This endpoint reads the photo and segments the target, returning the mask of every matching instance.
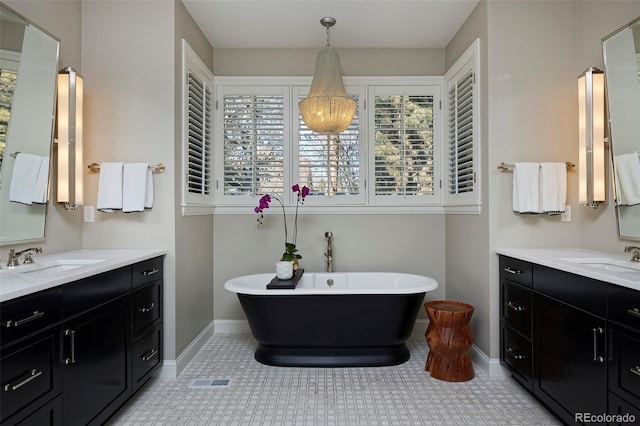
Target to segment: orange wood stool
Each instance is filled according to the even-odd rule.
[[[424,370],[429,372],[432,377],[446,381],[455,382],[468,381],[475,376],[472,363],[468,353],[473,340],[469,326],[469,322],[475,307],[461,302],[444,300],[446,301],[431,301],[424,304],[430,321],[425,336],[430,349]]]

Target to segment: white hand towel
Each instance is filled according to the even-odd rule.
[[[140,212],[144,211],[146,198],[147,183],[149,168],[147,163],[128,163],[124,165],[123,178],[123,212]]]
[[[9,197],[10,201],[28,205],[32,205],[34,193],[34,191],[42,163],[43,157],[31,154],[23,153],[19,153],[16,157],[13,169],[10,187]]]
[[[614,166],[616,178],[616,192],[618,205],[624,205],[631,206],[640,204],[640,155],[637,151],[632,153],[614,156]]]
[[[50,157],[43,157],[38,173],[37,179],[34,188],[33,197],[32,202],[38,204],[46,204],[48,200],[48,189],[49,167]]]
[[[517,213],[535,214],[540,212],[539,203],[539,173],[540,163],[520,162],[515,164],[513,175],[513,211]]]
[[[566,203],[567,185],[566,163],[558,163],[544,162],[540,164],[540,208],[542,213],[557,214],[564,212]]]
[[[105,162],[100,165],[100,173],[98,186],[97,209],[103,212],[111,212],[122,209],[123,197],[123,162]]]
[[[147,181],[145,199],[145,203],[144,205],[145,209],[150,209],[153,207],[154,199],[153,173],[149,167],[147,173]]]

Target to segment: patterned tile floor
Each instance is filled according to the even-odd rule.
[[[249,334],[217,334],[211,338],[176,380],[153,380],[142,389],[110,420],[109,425],[213,425],[310,426],[439,425],[560,425],[557,420],[510,378],[491,379],[480,368],[475,369],[476,377],[469,382],[451,383],[431,378],[424,368],[428,347],[423,337],[412,338],[408,343],[412,358],[400,366],[372,368],[284,368],[261,365],[252,358],[256,343]],[[204,389],[191,388],[192,380],[199,379],[232,379],[227,387]]]

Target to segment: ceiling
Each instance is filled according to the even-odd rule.
[[[321,18],[327,16],[334,17],[337,22],[331,30],[331,45],[338,48],[442,48],[446,46],[477,4],[477,0],[255,0],[182,0],[187,9],[210,43],[215,48],[318,48],[326,43],[326,30],[320,23]]]

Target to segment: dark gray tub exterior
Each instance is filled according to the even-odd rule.
[[[402,364],[411,357],[405,343],[411,335],[417,315],[425,296],[425,292],[410,294],[360,294],[302,295],[261,295],[237,294],[254,337],[259,344],[254,357],[260,363],[277,366],[336,367],[388,366]]]

